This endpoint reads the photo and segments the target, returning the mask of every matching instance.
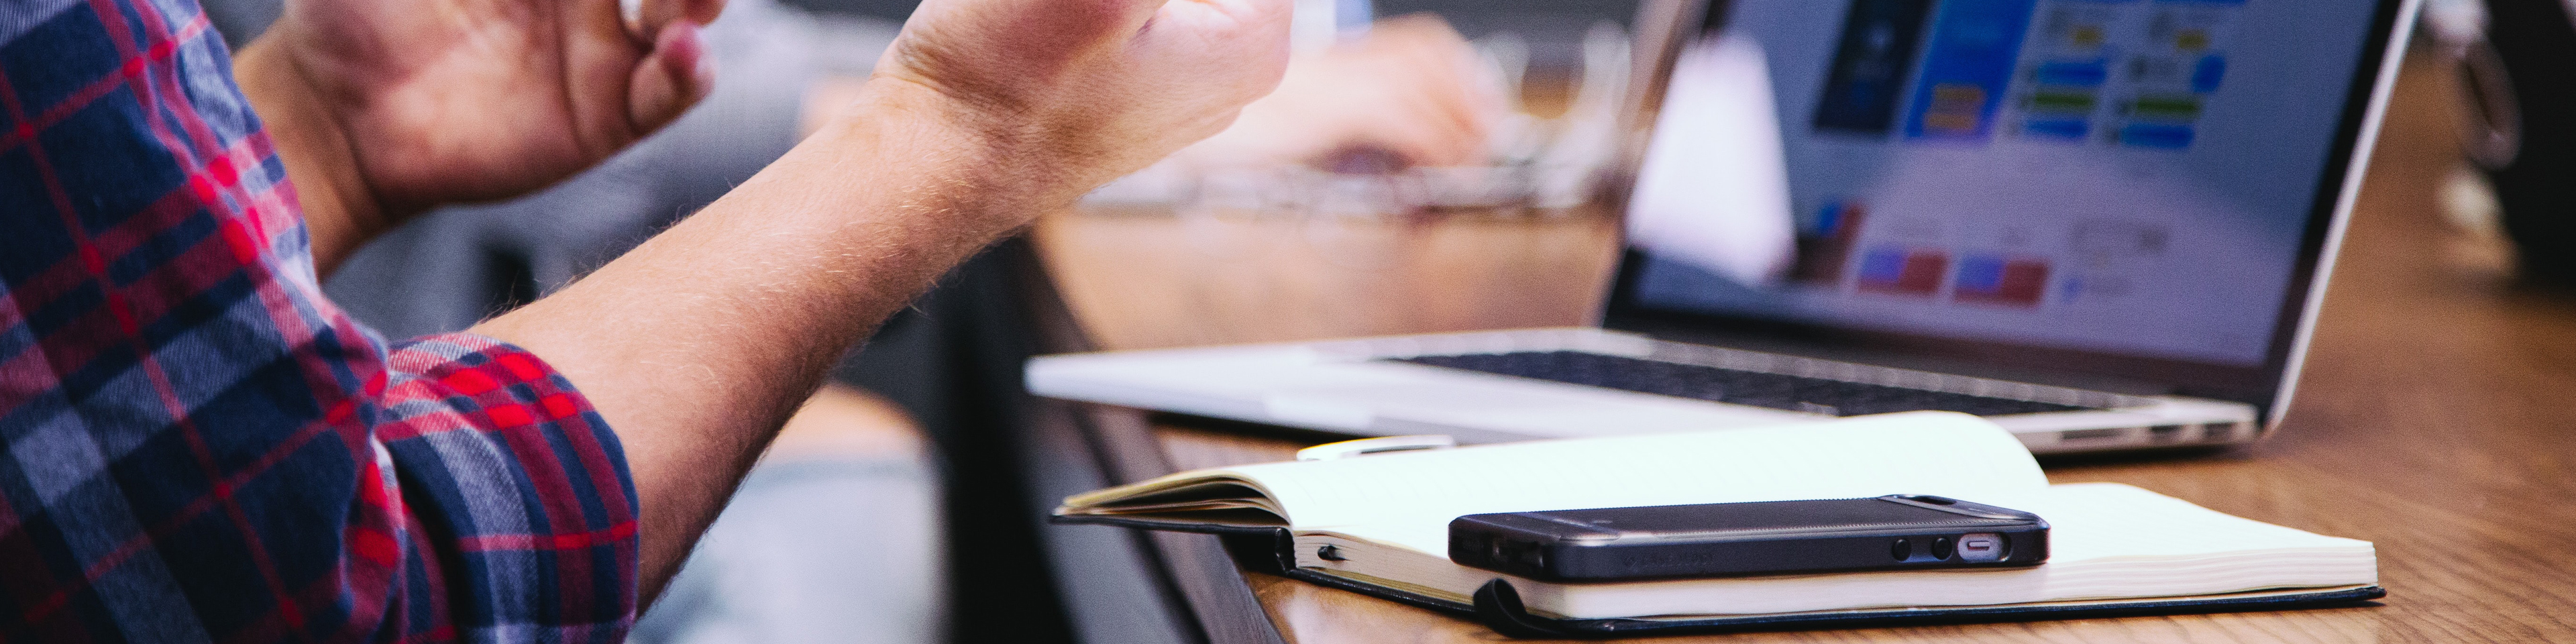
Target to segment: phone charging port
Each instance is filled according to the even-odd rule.
[[[2006,541],[2002,535],[1994,533],[1972,533],[1959,536],[1955,551],[1962,562],[1994,562],[2002,560],[2007,552]]]

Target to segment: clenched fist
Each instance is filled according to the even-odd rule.
[[[1291,0],[926,0],[876,71],[877,81],[919,85],[963,110],[975,127],[1015,150],[1041,156],[1050,177],[1030,179],[1060,183],[1066,199],[1145,166],[1229,126],[1244,105],[1272,91],[1287,65]]]

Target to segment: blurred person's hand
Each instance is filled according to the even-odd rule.
[[[1392,157],[1395,166],[1453,166],[1481,164],[1488,153],[1489,132],[1505,107],[1501,97],[1480,80],[1474,50],[1448,23],[1427,13],[1380,21],[1363,37],[1295,58],[1276,91],[1246,108],[1241,119],[1231,128],[1184,153],[1184,162],[1202,166],[1336,165],[1344,157]]]
[[[630,26],[617,0],[293,0],[274,27],[242,51],[236,71],[277,141],[303,197],[318,262],[325,271],[366,239],[438,204],[509,198],[535,191],[585,170],[676,119],[710,91],[713,69],[698,27],[717,18],[725,0],[643,0],[639,21]]]

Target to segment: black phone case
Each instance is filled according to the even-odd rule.
[[[1450,524],[1449,557],[1459,564],[1543,581],[1586,582],[1903,569],[2033,566],[2047,559],[2047,523],[2031,513],[1933,496],[1895,495],[1882,497],[1481,514],[1460,517]]]

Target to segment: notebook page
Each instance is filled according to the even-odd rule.
[[[2104,598],[2205,595],[2273,588],[2324,587],[2377,583],[2375,552],[2370,542],[2326,536],[2228,515],[2142,489],[2119,484],[2073,484],[2038,490],[1999,493],[1974,500],[2037,513],[2052,523],[2050,560],[2040,567],[1989,571],[1907,571],[1590,585],[1533,584],[1525,599],[1554,613],[1600,617],[1706,613],[1764,613],[1880,606],[2000,604]],[[1492,573],[1469,572],[1479,584]]]
[[[2368,549],[2369,542],[2322,535],[2218,512],[2178,499],[2133,486],[2110,483],[2071,483],[2035,490],[2001,491],[1970,500],[2033,512],[2052,524],[2051,561],[2089,561],[2128,558],[2180,559],[2222,555],[2357,547]]]
[[[2039,567],[1977,570],[1918,570],[1584,584],[1556,584],[1520,579],[1514,580],[1531,608],[1552,614],[1594,618],[1669,615],[1759,614],[1872,607],[1985,605],[2112,598],[2190,596],[2285,588],[2322,588],[2377,583],[2374,549],[2369,542],[2325,536],[2228,515],[2145,490],[2120,484],[2091,483],[1977,494],[1968,499],[2038,513],[2052,524],[2050,561]],[[1346,533],[1312,533],[1298,537],[1299,545],[1340,544],[1348,558],[1328,561],[1315,556],[1311,547],[1298,548],[1298,566],[1402,582],[1463,598],[1499,574],[1452,564],[1445,559],[1445,521],[1424,520],[1405,525],[1371,526]]]
[[[1334,461],[1265,464],[1229,468],[1229,472],[1257,482],[1286,509],[1296,530],[1327,530],[1353,526],[1414,524],[1478,513],[1774,500],[1863,497],[1903,493],[1961,496],[1983,491],[2044,488],[2047,479],[2018,440],[1989,421],[1960,413],[1918,412],[1763,428],[1490,445],[1436,451],[1374,455]]]

